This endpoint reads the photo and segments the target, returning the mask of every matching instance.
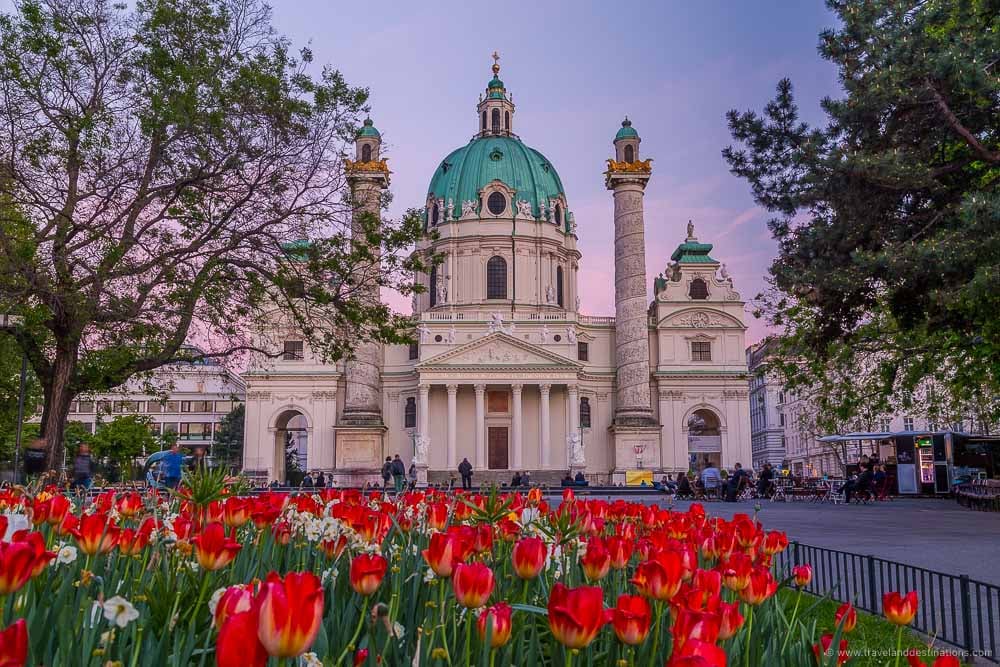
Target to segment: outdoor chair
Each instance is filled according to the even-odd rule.
[[[878,487],[875,494],[875,499],[878,501],[887,501],[892,499],[890,492],[895,483],[895,477],[893,476],[887,475]]]

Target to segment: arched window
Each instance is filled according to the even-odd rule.
[[[554,223],[558,226],[562,226],[563,216],[563,212],[560,204],[556,204],[554,212]]]
[[[501,130],[501,117],[499,109],[493,108],[491,117],[492,129],[493,132],[499,134]]]
[[[407,397],[404,409],[404,428],[416,428],[416,401],[415,397]]]
[[[370,144],[366,144],[362,146],[362,151],[361,156],[362,162],[370,162],[372,159],[372,148]]]
[[[487,299],[507,299],[507,265],[505,259],[499,256],[494,256],[487,262]]]
[[[482,128],[481,126],[482,131],[486,131],[487,127],[487,116],[486,111],[483,111],[482,114]]]
[[[506,210],[507,204],[506,197],[500,192],[492,192],[487,199],[487,209],[494,215],[500,215]]]
[[[588,398],[582,397],[580,400],[579,410],[580,426],[586,428],[591,428],[591,407]]]
[[[509,132],[510,130],[510,116],[509,112],[505,112],[504,115],[504,129]]]
[[[440,212],[439,207],[437,203],[432,206],[431,213],[431,222],[430,220],[432,226],[436,226],[438,224],[440,216]]]
[[[563,268],[562,267],[557,267],[556,272],[556,296],[557,304],[562,308],[564,304]]]
[[[437,271],[437,265],[431,267],[429,282],[429,297],[430,307],[434,307],[437,302],[437,282],[438,278]]]
[[[626,163],[631,163],[635,161],[634,148],[632,145],[626,145],[624,149],[624,159]]]
[[[708,290],[706,282],[699,278],[695,278],[691,283],[689,289],[689,296],[691,299],[704,300],[708,298]]]

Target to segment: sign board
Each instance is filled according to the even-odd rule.
[[[627,486],[640,486],[644,480],[648,486],[652,486],[653,482],[653,472],[650,470],[629,470],[625,472],[626,477],[625,481]]]
[[[913,463],[905,464],[901,463],[897,465],[897,475],[898,489],[900,494],[915,494],[919,492],[916,476],[916,467]]]
[[[702,436],[688,435],[688,451],[694,453],[712,453],[721,452],[721,436]]]

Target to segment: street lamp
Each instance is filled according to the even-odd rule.
[[[22,353],[22,359],[19,384],[18,409],[15,440],[15,446],[13,466],[13,475],[14,483],[17,483],[18,477],[18,460],[21,444],[23,425],[25,396],[26,392],[26,381],[28,358],[26,353]],[[0,328],[5,329],[22,325],[24,321],[23,317],[9,314],[3,314],[0,318]]]

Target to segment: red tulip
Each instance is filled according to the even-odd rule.
[[[56,556],[55,552],[47,551],[45,547],[45,541],[40,532],[30,532],[26,530],[22,530],[16,532],[12,537],[12,541],[26,543],[32,548],[33,564],[30,576],[32,578],[37,576],[43,572],[49,564]]]
[[[737,603],[730,603],[720,602],[719,607],[720,625],[718,639],[723,640],[731,638],[737,633],[744,623],[744,618],[740,612],[740,605]]]
[[[468,564],[458,563],[454,569],[452,579],[453,590],[458,603],[467,608],[473,609],[483,607],[494,589],[495,581],[493,571],[483,563],[477,563]]]
[[[611,557],[611,567],[617,570],[621,570],[626,568],[631,558],[634,547],[634,539],[630,540],[620,536],[616,535],[608,538],[606,544],[609,553]]]
[[[225,500],[223,508],[223,520],[226,526],[233,528],[239,528],[246,524],[251,518],[252,511],[253,507],[250,499],[233,496]]]
[[[615,633],[619,640],[626,644],[633,645],[641,644],[649,634],[652,614],[650,606],[646,599],[640,596],[620,595],[616,606],[613,610],[612,625]]]
[[[139,528],[130,528],[122,529],[119,535],[118,542],[119,551],[124,555],[134,556],[140,554],[148,545],[150,541],[152,532],[155,526],[155,522],[152,518],[148,518]]]
[[[748,585],[739,591],[740,598],[745,602],[757,606],[775,594],[778,585],[768,569],[758,568],[752,571],[750,575]]]
[[[32,545],[26,542],[14,541],[16,542],[0,542],[0,596],[8,595],[21,589],[32,576],[36,560],[35,549]]]
[[[492,551],[493,543],[493,529],[492,525],[486,524],[481,524],[476,527],[473,545],[473,549],[475,553],[480,554]]]
[[[746,554],[740,553],[733,553],[721,568],[723,583],[728,589],[738,592],[749,585],[750,581],[750,576],[753,570],[753,565],[751,560]]]
[[[792,570],[792,574],[795,584],[800,588],[806,588],[810,583],[813,576],[813,570],[810,564],[796,565]]]
[[[575,498],[575,494],[571,488],[564,488],[562,492],[562,499],[564,503],[570,503],[574,502]]]
[[[207,525],[202,533],[191,540],[195,547],[195,554],[199,564],[204,570],[213,571],[221,569],[231,563],[242,548],[241,544],[226,535],[224,526],[220,523],[212,522]]]
[[[22,667],[27,663],[28,643],[28,636],[26,622],[23,618],[13,623],[0,633],[0,667]]]
[[[677,551],[663,551],[652,558],[639,564],[632,580],[641,594],[654,599],[662,601],[672,599],[677,593],[683,580],[684,572],[682,557]]]
[[[611,565],[611,556],[606,547],[603,540],[599,537],[593,537],[588,540],[587,547],[585,554],[580,560],[580,564],[588,581],[595,582],[599,581],[608,575]]]
[[[788,545],[788,540],[786,534],[781,531],[769,531],[764,538],[762,545],[762,551],[768,555],[773,555],[785,550]]]
[[[823,634],[819,644],[815,644],[811,647],[818,664],[825,664],[825,658],[831,655],[831,647],[833,640],[833,634]],[[837,666],[845,663],[849,658],[847,651],[848,642],[841,638],[837,659]]]
[[[132,518],[141,512],[143,508],[143,504],[141,496],[135,492],[128,492],[122,494],[117,501],[115,506],[119,514],[126,519]]]
[[[388,562],[381,554],[360,554],[351,561],[350,570],[350,583],[353,589],[359,594],[365,596],[373,594],[379,587],[387,571]]]
[[[536,505],[540,504],[542,500],[542,496],[541,489],[537,487],[530,489],[527,495],[527,501],[529,505]]]
[[[230,615],[220,629],[216,645],[216,667],[266,667],[268,660],[268,652],[258,637],[258,621],[257,614],[251,611],[247,611]]]
[[[693,588],[697,589],[710,596],[717,596],[721,593],[722,579],[721,573],[716,570],[702,570],[700,569],[695,571],[692,583]]]
[[[333,560],[337,558],[341,555],[348,543],[346,535],[342,535],[335,540],[325,540],[319,544],[327,558]]]
[[[898,625],[907,625],[911,623],[916,614],[918,607],[918,599],[916,591],[911,591],[904,596],[900,596],[899,592],[893,592],[884,594],[883,599],[883,610],[886,617],[891,623]]]
[[[835,623],[841,627],[842,633],[850,633],[855,627],[857,623],[857,613],[851,602],[844,602],[837,610],[835,614]]]
[[[556,583],[551,591],[548,603],[548,617],[550,628],[556,640],[571,649],[579,649],[588,646],[596,636],[607,620],[603,606],[603,592],[601,588],[586,586],[570,589],[560,583]]]
[[[254,595],[251,584],[242,584],[228,587],[219,600],[215,610],[214,621],[217,627],[222,628],[230,617],[246,612],[251,611],[253,607]],[[256,618],[254,622],[256,628]]]
[[[99,513],[85,515],[81,517],[78,528],[71,532],[74,536],[81,551],[88,555],[92,555],[109,552],[116,546],[119,534],[119,529],[106,514]]]
[[[727,657],[725,651],[712,643],[691,639],[679,647],[675,647],[666,667],[727,667]]]
[[[369,648],[363,648],[357,650],[354,655],[352,663],[354,667],[359,667],[364,664],[367,660],[369,655]]]
[[[428,527],[438,531],[443,531],[447,523],[448,515],[448,506],[444,503],[432,503],[427,506],[427,521]]]
[[[698,641],[713,644],[718,640],[721,630],[721,620],[720,615],[714,612],[700,611],[694,611],[689,609],[681,608],[678,612],[672,631],[676,651],[689,641]]]
[[[324,592],[319,578],[310,572],[288,573],[283,580],[277,573],[271,572],[263,584],[254,604],[259,616],[257,635],[269,655],[277,657],[295,657],[308,650],[317,635],[322,618],[324,599]]]
[[[512,552],[512,559],[514,572],[520,578],[526,580],[536,578],[545,566],[547,550],[544,541],[538,537],[528,537],[517,542],[514,546]]]
[[[455,566],[464,560],[465,550],[460,538],[454,533],[438,533],[431,534],[430,542],[428,548],[422,551],[422,555],[430,568],[440,577],[447,578],[451,576]]]
[[[482,611],[477,621],[477,630],[481,640],[486,641],[488,623],[490,627],[490,648],[498,648],[505,645],[510,639],[512,630],[512,608],[506,602],[500,602]]]
[[[936,657],[931,667],[962,667],[961,662],[954,654],[943,654]],[[907,653],[907,660],[910,667],[927,667],[922,659],[913,653]]]

